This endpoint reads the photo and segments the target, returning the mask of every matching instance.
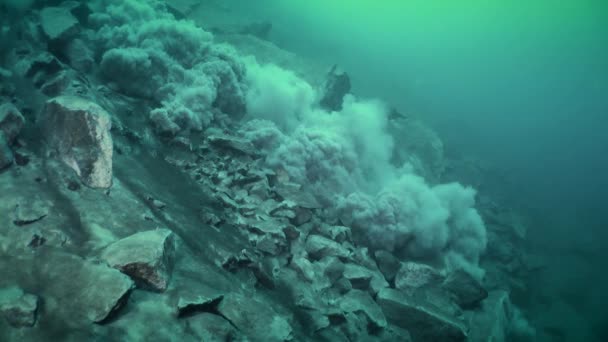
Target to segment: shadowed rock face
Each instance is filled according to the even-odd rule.
[[[112,183],[112,165],[113,145],[110,133],[111,121],[109,114],[97,104],[82,98],[73,96],[61,96],[47,101],[40,119],[40,123],[50,149],[57,153],[58,157],[75,171],[85,185],[94,188],[109,188]]]

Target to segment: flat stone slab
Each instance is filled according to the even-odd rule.
[[[397,290],[388,288],[383,288],[378,294],[377,301],[389,321],[398,326],[409,331],[415,341],[465,341],[467,338],[467,332],[464,325],[454,318],[439,312],[426,303],[419,302],[414,298],[406,295]]]

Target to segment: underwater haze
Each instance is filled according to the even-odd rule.
[[[508,196],[514,204],[528,209],[542,224],[530,229],[531,241],[538,250],[552,254],[556,261],[555,286],[567,293],[578,292],[591,320],[601,316],[606,297],[603,290],[608,282],[607,276],[596,272],[605,266],[608,219],[606,212],[606,193],[608,188],[608,5],[602,1],[464,1],[456,2],[434,1],[315,1],[289,2],[266,0],[265,5],[246,10],[273,21],[272,36],[280,45],[304,55],[339,64],[352,76],[354,91],[360,95],[384,98],[403,112],[427,121],[440,133],[447,150],[474,156],[490,164],[509,185],[493,189],[499,195]],[[573,276],[569,267],[558,269],[565,264],[577,264],[581,255],[587,256]],[[606,324],[602,317],[596,324]]]
[[[607,215],[608,163],[608,5],[603,1],[539,1],[205,0],[0,0],[0,341],[415,341],[541,341],[608,341]]]

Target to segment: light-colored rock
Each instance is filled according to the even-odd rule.
[[[70,35],[75,33],[77,29],[78,21],[71,12],[69,8],[61,7],[46,7],[40,11],[40,21],[42,29],[46,36],[52,40],[65,38]]]
[[[427,265],[414,262],[402,262],[400,268],[395,277],[395,287],[402,290],[415,289],[430,285],[440,280],[440,273],[432,267]]]
[[[118,241],[105,248],[101,255],[102,259],[109,265],[130,276],[136,283],[140,287],[157,291],[164,291],[168,286],[170,279],[174,261],[175,245],[174,235],[170,230],[164,229],[157,229],[134,234]]]
[[[400,262],[394,255],[387,251],[381,250],[377,250],[374,254],[375,259],[378,267],[384,276],[387,281],[392,281],[395,277],[401,265]]]
[[[72,96],[60,96],[46,102],[40,121],[48,146],[57,153],[60,159],[73,169],[81,179],[85,185],[94,188],[109,188],[112,183],[112,167],[113,145],[110,132],[111,122],[109,114],[98,105],[83,98]]]

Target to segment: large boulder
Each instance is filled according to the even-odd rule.
[[[49,147],[56,152],[60,159],[75,171],[85,185],[94,188],[109,188],[112,183],[112,165],[113,145],[110,132],[111,124],[110,115],[98,105],[86,99],[74,96],[60,96],[47,101],[40,119],[40,123]]]
[[[415,341],[465,341],[467,338],[467,332],[464,325],[453,317],[441,312],[436,308],[425,302],[396,290],[388,288],[384,288],[378,293],[377,302],[382,309],[388,321],[404,329],[408,330]]]
[[[10,287],[8,288],[0,289],[0,313],[11,326],[19,328],[20,327],[31,327],[35,325],[38,306],[38,297],[34,295],[24,293],[19,287]]]
[[[175,250],[175,242],[174,235],[170,230],[164,229],[157,229],[134,234],[118,241],[108,246],[102,253],[101,257],[111,266],[130,276],[136,283],[140,287],[156,291],[163,291],[167,289],[170,279],[173,266]]]
[[[507,340],[507,331],[509,326],[509,322],[513,311],[513,307],[510,300],[508,292],[501,290],[491,292],[486,300],[482,303],[482,307],[474,312],[469,318],[469,325],[471,328],[471,340],[476,341],[494,341],[498,342]]]

